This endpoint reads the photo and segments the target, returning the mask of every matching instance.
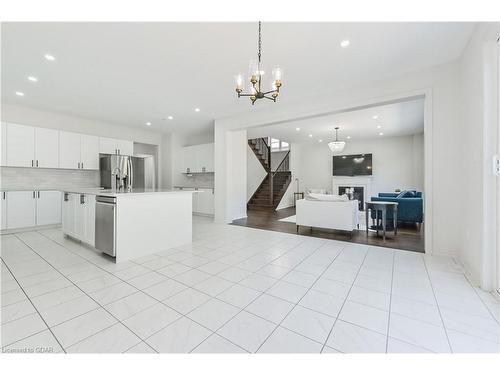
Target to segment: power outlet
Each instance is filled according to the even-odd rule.
[[[496,176],[500,176],[500,159],[498,155],[494,155],[493,158],[493,174]]]

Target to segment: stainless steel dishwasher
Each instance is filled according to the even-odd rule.
[[[95,242],[96,249],[100,250],[104,253],[114,257],[116,256],[116,197],[100,196],[96,196]]]

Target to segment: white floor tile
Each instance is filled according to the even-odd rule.
[[[301,298],[305,295],[308,289],[300,286],[282,281],[279,281],[268,290],[265,292],[268,294],[288,301],[292,303],[298,303]]]
[[[218,334],[250,352],[255,352],[276,327],[276,325],[255,315],[242,311],[227,323],[220,329],[218,330]]]
[[[158,303],[158,301],[146,294],[142,292],[138,292],[125,297],[120,299],[109,304],[105,305],[105,309],[109,312],[116,318],[119,320],[124,320],[143,310],[144,310]]]
[[[209,274],[196,269],[193,269],[188,271],[174,277],[173,278],[177,281],[181,283],[192,287],[196,284],[200,283],[205,280],[211,277],[211,275]]]
[[[127,283],[131,284],[131,285],[140,290],[142,290],[146,288],[159,283],[168,279],[164,276],[158,273],[154,272],[150,272],[145,274],[144,274],[128,280]]]
[[[46,309],[50,307],[58,305],[77,298],[82,297],[85,295],[81,290],[74,286],[69,287],[65,288],[36,297],[31,299],[31,300],[37,309],[40,310]]]
[[[157,269],[156,272],[157,272],[164,275],[168,277],[173,277],[188,271],[192,269],[192,268],[179,263],[174,263],[176,264],[171,264],[167,266]]]
[[[450,347],[444,329],[440,327],[394,314],[392,314],[390,319],[389,336],[431,351],[441,353],[446,353],[450,352]]]
[[[313,275],[298,271],[294,270],[293,270],[288,273],[288,274],[284,276],[282,280],[291,283],[302,286],[303,287],[310,288],[314,283],[317,279],[317,277]]]
[[[333,317],[337,316],[344,302],[344,298],[339,297],[314,290],[309,290],[299,303],[302,306]]]
[[[389,337],[388,340],[388,344],[387,353],[406,353],[410,354],[417,353],[432,353],[432,352],[423,348],[413,345],[410,344],[403,341],[399,340]]]
[[[492,318],[485,318],[478,316],[463,313],[444,308],[440,309],[446,329],[451,329],[473,336],[487,340],[498,342],[500,343],[500,325]]]
[[[96,309],[100,307],[96,302],[87,296],[83,296],[73,300],[44,309],[40,310],[40,314],[47,324],[51,327],[69,320],[89,312]]]
[[[346,301],[339,315],[339,319],[377,332],[385,335],[387,334],[389,313],[388,312],[354,302]]]
[[[237,314],[241,310],[224,302],[214,299],[212,299],[189,313],[188,317],[199,323],[204,326],[214,331],[218,329]]]
[[[55,335],[63,347],[66,348],[116,323],[118,321],[102,308],[101,308],[92,311],[56,326],[52,328],[52,331]]]
[[[241,348],[222,337],[217,334],[212,334],[212,335],[195,348],[192,352],[195,353],[248,353],[243,349]]]
[[[239,282],[239,284],[249,287],[256,290],[264,292],[270,288],[278,282],[278,280],[264,275],[252,274]],[[219,276],[223,277],[222,275]]]
[[[88,294],[101,305],[105,305],[137,292],[137,289],[130,285],[124,282],[113,285],[104,289],[94,292]]]
[[[315,290],[332,295],[342,298],[346,298],[348,294],[351,287],[350,285],[341,282],[321,277],[312,287],[312,289]]]
[[[213,297],[214,297],[221,293],[227,289],[234,285],[234,283],[221,278],[217,276],[213,276],[193,286],[196,289]]]
[[[134,265],[134,266],[126,268],[125,269],[114,272],[113,272],[115,276],[123,280],[128,280],[141,275],[151,272],[150,269],[147,268],[140,265]]]
[[[448,338],[449,338],[452,350],[455,353],[500,353],[500,343],[487,340],[480,339],[480,338],[468,335],[452,330],[447,330]]]
[[[230,268],[230,266],[224,263],[222,263],[217,261],[214,261],[207,263],[202,266],[198,267],[199,270],[206,273],[213,275],[216,275],[229,268]]]
[[[91,293],[100,290],[104,289],[113,285],[121,283],[123,281],[118,278],[110,274],[105,274],[95,278],[87,281],[75,283],[86,293]]]
[[[266,294],[263,294],[245,308],[245,310],[277,324],[279,324],[285,317],[293,308],[294,304],[276,297],[271,296]]]
[[[181,317],[181,315],[172,309],[158,302],[157,304],[152,306],[133,315],[127,319],[123,320],[123,323],[136,334],[143,339],[148,337],[157,332]]]
[[[355,280],[354,285],[359,287],[385,293],[391,293],[392,282],[390,278],[379,278],[366,275],[360,273]]]
[[[1,325],[6,323],[23,317],[32,314],[36,312],[31,302],[27,299],[20,302],[14,303],[2,308],[1,311]]]
[[[437,306],[428,304],[398,296],[392,296],[391,307],[391,313],[394,313],[435,325],[442,326],[442,322],[440,314]]]
[[[281,324],[282,326],[307,337],[320,343],[324,343],[326,340],[335,321],[336,318],[304,308],[300,306],[296,306],[288,315]]]
[[[262,353],[320,353],[322,349],[322,345],[303,336],[282,327],[278,327],[264,343],[257,352]]]
[[[208,295],[192,288],[188,288],[173,296],[163,301],[163,303],[177,311],[182,314],[186,314],[190,312],[212,298]]]
[[[218,276],[229,281],[230,281],[237,283],[253,274],[249,271],[245,270],[235,267],[229,267],[223,271],[218,274]]]
[[[16,289],[5,293],[2,293],[1,298],[2,307],[11,305],[28,299],[23,291],[19,288]]]
[[[346,300],[363,304],[383,310],[389,311],[389,307],[391,302],[391,298],[390,294],[380,292],[363,288],[357,286],[353,286]]]
[[[118,323],[97,333],[65,349],[69,353],[121,353],[138,344],[141,340],[122,324]]]
[[[182,318],[153,335],[146,340],[147,343],[160,353],[187,353],[194,349],[197,346],[211,334],[209,330],[189,319],[182,317]]]
[[[184,285],[176,281],[168,279],[168,280],[159,283],[147,288],[142,291],[158,300],[164,300],[188,288]]]
[[[138,344],[127,350],[126,353],[133,354],[150,354],[157,353],[156,351],[147,344],[144,342],[142,342]]]
[[[236,284],[218,295],[217,298],[234,306],[241,308],[243,308],[249,304],[259,296],[261,292],[255,290],[238,284]]]
[[[2,346],[6,346],[15,342],[42,331],[48,328],[47,327],[41,318],[37,313],[34,313],[1,325],[1,336]]]
[[[2,347],[2,353],[29,353],[44,354],[59,353],[63,351],[61,347],[56,340],[53,335],[49,330],[45,330],[41,332],[25,338],[10,345]]]
[[[330,335],[326,344],[328,346],[345,353],[385,353],[387,336],[350,323],[339,320],[337,320]]]

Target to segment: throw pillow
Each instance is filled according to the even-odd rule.
[[[327,194],[309,193],[308,195],[310,200],[325,201],[344,202],[349,201],[347,195],[331,195]]]

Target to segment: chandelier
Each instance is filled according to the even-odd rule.
[[[339,141],[338,138],[338,131],[339,127],[335,127],[335,131],[336,133],[335,137],[335,141],[327,143],[330,149],[332,152],[333,153],[341,152],[344,148],[346,144],[346,142],[344,141]]]
[[[251,60],[249,68],[249,80],[250,84],[248,93],[243,93],[244,89],[244,79],[242,74],[238,74],[236,77],[236,90],[238,97],[250,97],[253,106],[256,100],[265,98],[276,102],[282,83],[282,71],[278,66],[271,71],[273,77],[270,83],[269,91],[265,91],[262,80],[265,74],[261,62],[261,23],[259,20],[258,27],[258,60]]]

